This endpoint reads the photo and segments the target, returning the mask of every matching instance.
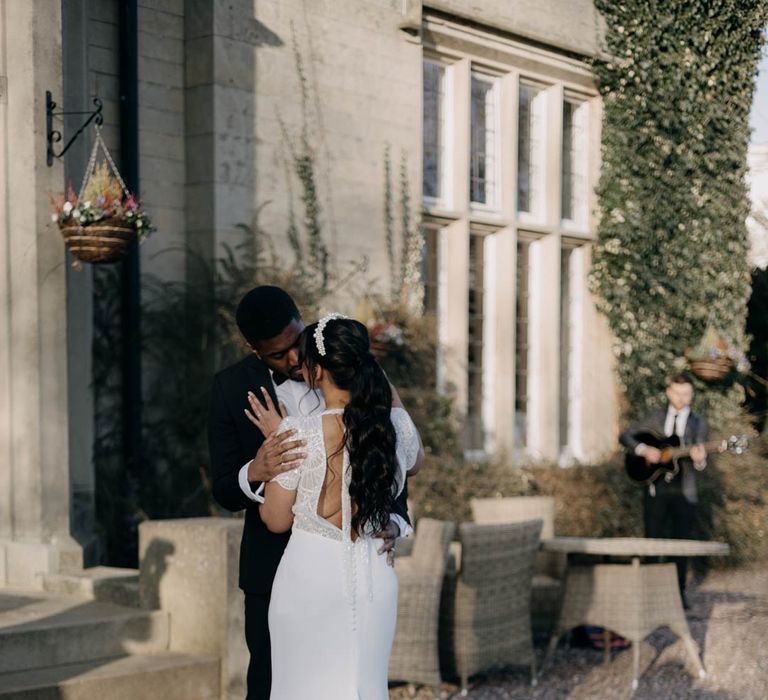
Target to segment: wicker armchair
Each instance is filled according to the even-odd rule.
[[[536,682],[535,663],[531,631],[530,602],[534,560],[539,544],[542,520],[508,524],[486,524],[464,523],[459,528],[461,547],[461,561],[458,572],[446,577],[441,605],[441,660],[446,671],[460,677],[463,694],[467,689],[469,676],[496,665],[529,665],[532,675],[532,683]]]
[[[549,539],[555,536],[555,498],[546,496],[525,496],[517,497],[471,499],[470,503],[474,521],[478,523],[505,523],[522,522],[535,519],[543,519],[542,539]],[[531,610],[534,630],[549,633],[556,622],[562,600],[564,575],[566,566],[566,555],[561,553],[539,551],[536,556],[532,587]]]
[[[399,585],[397,625],[389,666],[389,678],[432,686],[437,689],[441,681],[438,647],[438,632],[440,601],[449,544],[455,532],[455,524],[422,517],[418,522],[411,555],[406,557],[398,556],[396,562]]]

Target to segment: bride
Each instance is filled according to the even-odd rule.
[[[273,532],[293,531],[274,580],[269,613],[269,625],[272,648],[272,700],[387,700],[387,667],[395,628],[397,605],[397,577],[378,550],[380,542],[371,535],[384,529],[407,474],[414,475],[425,457],[417,431],[406,410],[393,406],[392,390],[384,373],[369,350],[368,330],[362,323],[333,314],[306,328],[300,339],[300,361],[306,386],[323,390],[327,410],[312,417],[286,417],[278,431],[293,429],[306,444],[305,456],[297,469],[281,474],[266,485],[265,500],[260,507],[263,521]]]

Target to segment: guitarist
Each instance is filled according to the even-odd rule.
[[[697,495],[696,472],[705,469],[707,462],[707,455],[703,443],[708,439],[708,428],[706,419],[690,410],[694,389],[690,375],[682,373],[672,377],[666,389],[668,404],[652,412],[642,420],[632,425],[620,435],[619,441],[627,449],[644,458],[648,464],[659,464],[662,455],[659,449],[643,443],[636,437],[644,433],[655,433],[661,436],[678,436],[682,445],[693,445],[689,458],[680,458],[680,471],[673,476],[666,475],[649,484],[644,495],[644,520],[645,536],[651,538],[691,539],[693,532],[693,526],[696,515]],[[686,593],[687,558],[675,558],[682,601],[685,608],[689,608]]]

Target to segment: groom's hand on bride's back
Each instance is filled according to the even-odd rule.
[[[394,520],[390,519],[384,529],[374,535],[375,538],[379,538],[384,541],[378,550],[379,554],[387,553],[387,564],[394,567],[396,541],[400,534],[400,527]]]
[[[299,466],[301,460],[305,458],[307,454],[296,451],[305,446],[304,440],[291,439],[295,436],[296,431],[292,429],[277,435],[273,433],[266,438],[248,467],[248,482],[269,482],[276,476]]]

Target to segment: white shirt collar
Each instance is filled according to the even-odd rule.
[[[687,419],[691,411],[690,406],[683,407],[680,411],[676,411],[670,403],[668,406],[667,416],[673,415],[681,416]]]

